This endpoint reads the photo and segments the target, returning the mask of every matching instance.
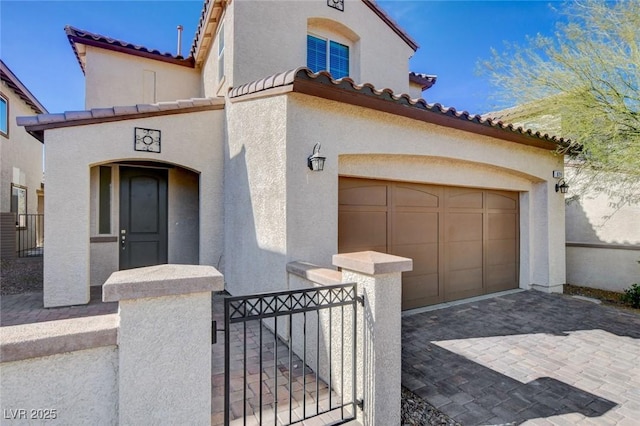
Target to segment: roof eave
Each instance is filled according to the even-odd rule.
[[[367,6],[381,19],[415,52],[419,47],[416,41],[399,26],[374,0],[362,0],[365,5]]]
[[[35,112],[39,114],[47,113],[47,110],[10,69],[0,58],[0,70],[2,75],[1,77],[14,92]]]

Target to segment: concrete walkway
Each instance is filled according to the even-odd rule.
[[[608,425],[638,425],[640,421],[640,315],[561,295],[550,295],[532,291],[517,293],[403,317],[402,384],[455,420],[466,426],[494,424],[559,425]]]

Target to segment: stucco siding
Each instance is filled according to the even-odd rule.
[[[357,82],[369,82],[380,88],[390,88],[397,92],[404,93],[409,92],[408,61],[414,52],[397,34],[360,0],[345,1],[344,12],[328,7],[326,2],[269,1],[259,2],[242,0],[232,2],[229,7],[233,12],[235,33],[233,43],[232,79],[228,81],[229,85],[236,86],[260,79],[273,74],[301,66],[306,66],[306,40],[309,18],[339,22],[350,29],[358,38],[355,45],[351,46],[350,69],[352,78]],[[285,16],[287,25],[273,25],[274,22],[281,22]],[[330,21],[324,28],[331,31]]]
[[[568,246],[567,251],[567,282],[571,284],[620,292],[628,288],[635,283],[640,283],[640,247],[634,250],[610,248],[578,247]]]
[[[200,72],[187,67],[88,46],[86,52],[85,81],[86,90],[85,99],[85,109],[123,105],[132,105],[193,98],[202,96],[202,88]]]
[[[288,163],[286,147],[286,96],[259,99],[251,102],[231,103],[228,108],[228,144],[226,149],[225,180],[225,247],[224,272],[228,290],[233,294],[242,294],[286,288],[287,222],[287,213],[290,201],[287,194],[286,179],[291,167]]]
[[[15,424],[76,424],[113,425],[117,424],[118,387],[118,351],[116,346],[108,346],[0,364],[1,375],[0,388],[2,396],[2,407],[6,420],[10,410],[26,409],[25,418],[16,420]],[[45,410],[55,410],[55,420],[39,420],[37,416],[46,414]],[[32,420],[31,414],[35,414],[37,418]],[[73,365],[73,373],[68,369]]]
[[[574,198],[570,187],[568,196],[571,197],[566,206],[567,282],[576,285],[605,289],[620,292],[635,283],[640,283],[640,221],[640,204],[625,204],[619,207],[611,205],[612,199],[605,193],[593,191],[581,194]],[[575,175],[573,168],[569,166],[566,169],[570,184]]]
[[[46,162],[49,172],[47,176],[46,222],[55,226],[45,226],[47,249],[44,265],[44,289],[45,306],[88,303],[89,267],[89,239],[92,234],[90,222],[90,170],[92,166],[120,161],[159,161],[181,166],[200,173],[199,224],[200,233],[199,246],[199,264],[216,265],[222,255],[223,243],[223,149],[222,142],[224,131],[223,110],[192,113],[50,130],[46,131],[47,151]],[[133,151],[134,126],[161,130],[161,154]],[[117,232],[119,224],[117,220],[112,220],[112,232]]]
[[[388,114],[298,94],[290,94],[287,110],[287,156],[289,167],[287,177],[287,253],[290,260],[303,259],[325,266],[331,261],[328,254],[337,251],[337,175],[508,190],[529,194],[521,208],[527,210],[521,218],[521,232],[533,235],[533,239],[525,238],[523,242],[529,244],[521,252],[522,270],[529,271],[529,276],[521,276],[520,287],[538,286],[548,291],[559,291],[565,281],[564,258],[564,199],[554,191],[553,170],[563,170],[562,157],[548,151],[425,123]],[[322,143],[322,155],[327,157],[324,173],[311,173],[304,165],[315,143]]]
[[[16,126],[16,116],[26,116],[36,114],[2,81],[0,91],[8,100],[8,137],[0,134],[0,183],[0,212],[9,212],[11,208],[11,183],[17,184],[27,188],[27,213],[37,213],[38,196],[36,191],[40,188],[43,175],[43,145],[25,131],[23,127]]]

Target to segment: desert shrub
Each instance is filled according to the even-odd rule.
[[[631,305],[634,308],[640,309],[640,285],[636,283],[629,288],[624,290],[624,294],[622,294],[621,299],[624,303]]]

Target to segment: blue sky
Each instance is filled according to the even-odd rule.
[[[182,53],[188,53],[202,8],[202,0],[90,1],[62,1],[0,0],[0,57],[45,106],[51,112],[84,109],[84,77],[63,30],[65,24],[162,51],[176,53],[176,25],[184,25]],[[559,16],[553,9],[558,3],[550,1],[444,1],[387,0],[378,2],[421,46],[409,63],[412,71],[438,75],[437,85],[423,94],[428,102],[436,102],[474,113],[483,113],[499,107],[491,96],[492,91],[486,78],[475,73],[478,60],[490,58],[490,47],[501,49],[504,41],[522,43],[527,35],[552,34]]]

